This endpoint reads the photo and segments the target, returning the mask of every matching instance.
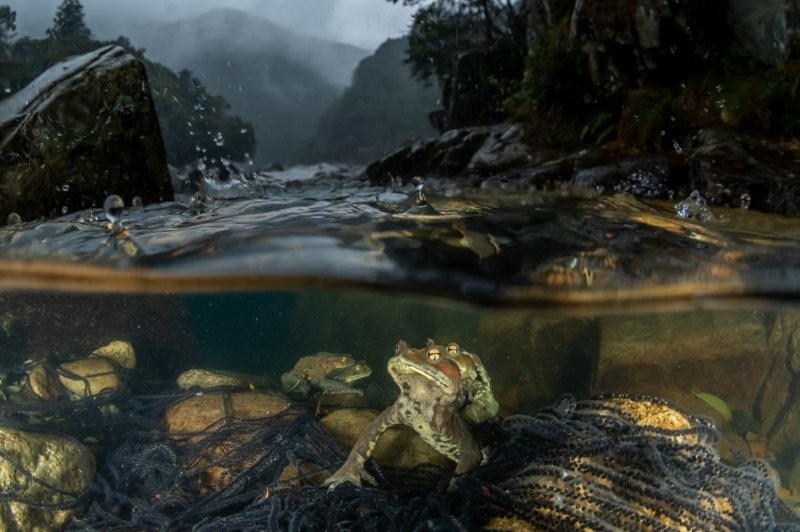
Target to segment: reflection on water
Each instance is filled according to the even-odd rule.
[[[75,282],[83,290],[111,290],[111,283],[97,289],[82,269],[52,267],[52,262],[109,267],[118,290],[181,290],[175,278],[203,280],[184,285],[183,291],[231,289],[231,283],[252,287],[379,285],[482,301],[511,303],[596,302],[685,298],[703,295],[791,295],[799,289],[800,226],[795,220],[738,209],[717,209],[703,221],[678,218],[673,204],[638,201],[627,196],[597,197],[591,195],[492,190],[460,191],[454,182],[430,182],[422,207],[413,184],[393,192],[370,186],[350,175],[336,180],[265,181],[251,198],[235,201],[205,199],[190,204],[168,203],[126,210],[110,227],[99,210],[89,210],[48,222],[16,224],[0,229],[1,265],[5,286],[31,286],[39,282]]]

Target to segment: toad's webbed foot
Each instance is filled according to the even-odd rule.
[[[323,482],[322,486],[327,486],[329,491],[333,490],[339,486],[349,482],[351,484],[356,487],[362,486],[362,482],[365,482],[370,485],[375,485],[376,481],[372,475],[363,470],[359,471],[345,464],[330,477]]]

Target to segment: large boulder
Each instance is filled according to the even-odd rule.
[[[58,434],[29,432],[8,427],[0,427],[0,448],[3,458],[0,462],[0,484],[4,497],[0,505],[0,530],[60,530],[83,506],[83,497],[94,477],[95,463],[93,455],[81,444],[75,440]]]
[[[0,103],[0,219],[5,219],[10,212],[18,212],[24,220],[102,205],[105,197],[112,192],[128,199],[139,195],[146,203],[170,199],[172,194],[164,147],[144,65],[120,46],[106,46],[90,53],[73,58],[53,66],[20,91]]]

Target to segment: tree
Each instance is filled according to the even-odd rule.
[[[84,16],[83,7],[79,0],[63,0],[57,11],[53,21],[53,25],[47,31],[47,35],[52,39],[63,39],[86,40],[91,39],[91,32],[84,21]]]
[[[4,5],[0,7],[0,53],[5,53],[9,46],[11,41],[15,35],[16,25],[15,26],[16,12],[12,11],[9,6]]]
[[[439,130],[496,122],[502,119],[502,103],[515,89],[522,77],[527,49],[527,3],[511,0],[402,0],[403,5],[420,6],[414,15],[409,35],[408,62],[414,75],[423,80],[436,79],[442,88],[442,102],[445,109],[431,115],[434,124]],[[400,0],[388,0],[397,4]]]

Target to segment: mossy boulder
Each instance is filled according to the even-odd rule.
[[[83,507],[83,497],[94,477],[95,463],[93,455],[81,444],[73,439],[53,433],[39,433],[14,429],[0,426],[0,450],[4,458],[0,462],[0,485],[5,496],[0,505],[0,530],[59,530]]]
[[[25,220],[101,205],[108,194],[115,193],[128,200],[139,195],[146,203],[171,199],[172,193],[163,142],[144,65],[121,47],[107,46],[54,65],[23,89],[0,103],[0,219],[5,219],[10,212],[17,212]]]

